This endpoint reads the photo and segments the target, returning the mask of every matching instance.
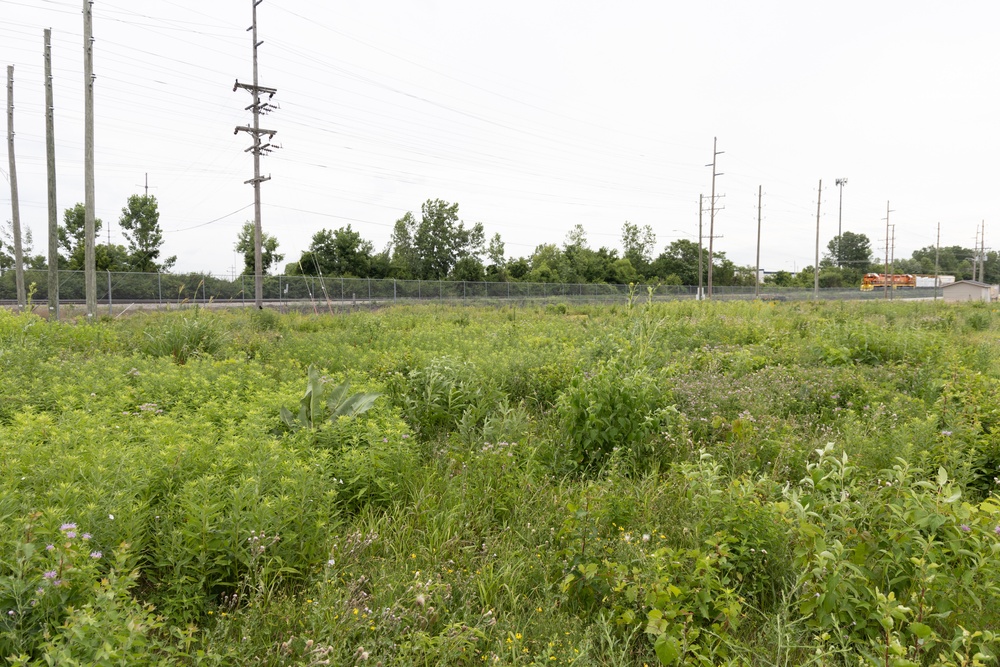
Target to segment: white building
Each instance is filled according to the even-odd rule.
[[[997,295],[999,286],[971,280],[960,280],[942,287],[943,298],[945,302],[978,301],[990,302],[997,299]]]

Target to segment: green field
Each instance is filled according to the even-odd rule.
[[[1000,349],[998,316],[991,306],[926,303],[638,303],[613,307],[544,306],[535,308],[403,307],[333,316],[199,310],[136,315],[84,325],[0,312],[0,654],[15,665],[966,665],[992,663],[1000,627]],[[379,393],[370,410],[355,415],[335,396],[342,394]],[[313,400],[298,412],[308,382]]]

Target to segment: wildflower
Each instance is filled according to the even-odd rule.
[[[13,616],[17,613],[13,610],[8,610],[8,612],[7,612],[9,616]]]
[[[92,538],[91,534],[87,533],[83,533],[82,538],[84,540],[88,540]]]
[[[962,524],[961,523],[960,528],[963,532],[970,532],[971,530],[970,526],[966,524]]]
[[[65,523],[60,526],[60,531],[66,532],[67,531],[75,530],[78,526],[74,523]]]
[[[101,551],[94,551],[90,553],[90,557],[93,559],[100,559],[103,555]]]
[[[108,516],[109,520],[111,520],[113,521],[115,517],[114,516],[113,514],[109,514]]]
[[[996,535],[1000,535],[1000,525],[997,525],[994,530],[994,532]]]
[[[66,537],[70,539],[75,538],[76,536],[76,532],[74,531],[67,531],[66,533]]]
[[[57,572],[54,570],[50,570],[52,571],[48,571],[44,572],[43,577],[46,579],[53,579],[57,576]]]
[[[645,542],[649,542],[650,540],[650,534],[646,533],[642,535],[642,541]]]
[[[51,551],[55,548],[53,544],[49,544],[45,547],[46,551]]]
[[[327,561],[327,565],[330,566],[334,566],[335,564],[335,560],[332,558],[331,558]]]
[[[941,435],[947,437],[952,435],[952,431],[948,430],[942,430],[941,433]]]

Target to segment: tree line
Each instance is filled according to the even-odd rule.
[[[125,244],[100,243],[100,232],[104,225],[101,219],[95,219],[95,264],[98,271],[168,272],[176,262],[176,256],[160,259],[163,238],[160,226],[157,199],[151,195],[132,195],[128,199],[119,219],[119,225],[125,238]],[[85,266],[85,207],[82,202],[64,211],[63,223],[58,226],[59,268],[69,270],[83,270]],[[27,229],[22,240],[23,261],[26,269],[48,269],[47,254],[35,254],[31,230]],[[0,235],[0,270],[5,271],[14,267],[13,237],[8,225]]]
[[[434,198],[423,203],[418,216],[409,211],[395,222],[389,243],[380,251],[351,226],[317,231],[298,259],[284,266],[284,275],[314,275],[380,279],[563,283],[657,283],[669,285],[698,285],[699,244],[691,239],[675,239],[657,252],[657,237],[651,227],[625,222],[621,228],[620,248],[591,247],[585,229],[577,223],[561,244],[543,243],[526,256],[509,257],[499,233],[487,239],[482,222],[468,225],[459,217],[459,205]],[[119,219],[125,245],[99,243],[102,220],[96,220],[95,258],[97,271],[170,272],[177,256],[161,258],[163,239],[155,195],[134,195],[129,197]],[[848,231],[830,240],[820,264],[820,287],[857,287],[865,273],[884,271],[866,235]],[[66,210],[59,231],[59,269],[82,270],[84,266],[84,205],[80,203]],[[713,285],[720,286],[754,285],[755,267],[735,264],[722,252],[713,253]],[[961,279],[971,278],[977,251],[960,246],[940,247],[939,272]],[[915,251],[909,259],[895,259],[890,270],[896,273],[934,274],[937,248],[928,246]],[[765,275],[764,283],[776,286],[813,287],[814,267],[808,266],[797,272],[779,271]],[[254,273],[254,224],[246,221],[240,229],[234,247],[244,258],[244,276]],[[275,235],[262,234],[263,271],[267,274],[285,260]],[[0,232],[0,272],[13,267],[13,246],[9,225]],[[30,229],[23,240],[26,269],[47,269],[46,255],[33,253]],[[984,256],[984,282],[1000,284],[1000,255],[992,250]],[[707,284],[708,251],[701,247],[702,283]]]

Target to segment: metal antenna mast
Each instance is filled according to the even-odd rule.
[[[253,84],[242,84],[237,80],[233,87],[234,92],[241,87],[252,94],[252,104],[245,109],[253,112],[253,126],[238,126],[233,133],[246,132],[252,136],[253,144],[245,152],[252,152],[254,159],[254,177],[244,183],[254,185],[254,272],[255,306],[259,309],[263,307],[261,201],[260,186],[262,182],[270,180],[270,176],[260,177],[260,156],[278,147],[270,143],[277,131],[260,128],[259,116],[279,108],[269,102],[278,90],[258,85],[258,48],[263,42],[257,39],[257,7],[264,0],[251,0],[253,22],[248,31],[252,31],[253,49]],[[267,94],[267,101],[262,101],[261,96]],[[266,134],[267,142],[261,142]]]

